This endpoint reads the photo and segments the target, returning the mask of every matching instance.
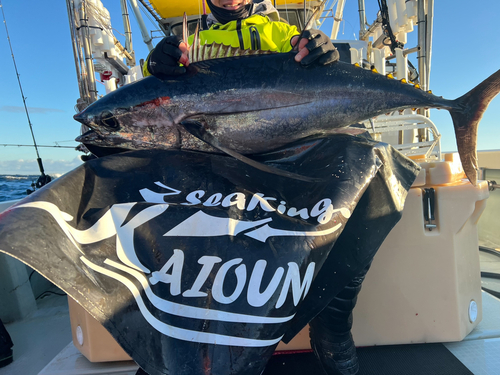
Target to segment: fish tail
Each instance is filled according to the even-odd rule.
[[[464,95],[456,99],[450,111],[454,126],[458,150],[464,171],[469,180],[473,185],[477,185],[477,177],[478,167],[476,147],[477,147],[477,134],[479,122],[492,99],[500,92],[500,69]]]

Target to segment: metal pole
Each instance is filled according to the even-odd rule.
[[[370,36],[372,36],[377,29],[381,27],[382,23],[382,18],[379,11],[379,14],[377,15],[377,19],[370,25],[362,37],[360,37],[360,40],[363,40],[368,41]]]
[[[130,0],[130,3],[135,16],[140,28],[143,39],[149,50],[150,51],[154,49],[153,45],[152,44],[152,39],[149,34],[148,30],[141,15],[139,7],[136,0]]]
[[[427,13],[427,27],[426,50],[426,66],[427,64],[426,77],[427,87],[430,88],[430,79],[431,65],[432,49],[433,29],[434,7],[434,0],[428,0]]]
[[[304,0],[303,12],[304,12],[303,18],[303,22],[304,28],[307,23],[307,18],[306,16],[307,8],[306,4],[307,2],[308,1]]]
[[[139,0],[146,10],[150,13],[152,17],[154,17],[160,28],[165,35],[168,36],[169,34],[166,29],[162,22],[161,23],[161,18],[159,18],[150,6],[143,0]],[[203,1],[204,14],[206,14],[205,7],[205,1]]]
[[[420,48],[418,52],[418,67],[421,88],[426,91],[429,90],[428,83],[428,69],[426,52],[427,54],[427,31],[426,11],[427,0],[418,0],[418,44]],[[418,133],[419,141],[427,141],[429,138],[429,134],[426,129],[419,129]],[[429,117],[430,115],[430,111],[425,109],[419,109],[419,114]]]
[[[86,14],[85,5],[85,1],[81,1],[79,12],[80,14],[80,30],[82,37],[82,42],[84,51],[86,70],[87,68],[87,78],[90,103],[88,104],[95,102],[97,99],[97,91],[96,87],[94,66],[93,64],[91,48],[89,42],[90,37],[89,33],[88,22]]]
[[[366,31],[366,20],[365,5],[364,0],[358,0],[359,16],[360,24],[359,39],[361,39]]]
[[[417,20],[418,28],[418,44],[420,48],[418,52],[418,67],[420,79],[420,85],[423,90],[428,90],[427,81],[426,50],[427,52],[426,41],[426,37],[427,29],[426,25],[425,8],[425,0],[418,0],[418,22]]]
[[[420,48],[421,47],[417,46],[412,48],[404,50],[403,51],[403,56],[406,56],[412,53],[418,52]],[[393,59],[396,58],[396,55],[393,55],[386,58],[388,61]]]
[[[78,50],[76,41],[75,30],[75,23],[74,10],[72,4],[72,0],[66,0],[68,14],[68,18],[70,29],[70,31],[74,56],[75,66],[76,71],[79,90],[80,94],[80,98],[84,99],[86,97],[86,93],[82,85],[81,78],[81,73],[79,65],[78,54]]]
[[[133,46],[132,35],[129,18],[128,9],[127,5],[126,0],[121,0],[122,19],[123,21],[125,35],[126,39],[125,42],[125,50],[130,53],[131,59],[127,58],[127,64],[131,67],[135,66],[136,64],[135,58],[135,54],[133,50]]]
[[[344,6],[345,8],[345,0],[339,0],[337,4],[336,11],[334,17],[334,22],[332,28],[330,39],[334,40],[337,39],[338,33],[340,26],[340,22],[342,21]]]

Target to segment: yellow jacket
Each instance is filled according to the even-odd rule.
[[[216,43],[244,49],[285,52],[289,52],[292,48],[290,41],[291,37],[300,34],[295,26],[291,26],[283,22],[273,22],[269,17],[258,14],[256,14],[242,20],[232,21],[226,24],[216,23],[208,29],[199,33],[200,41],[201,45]],[[151,75],[147,69],[147,59],[143,67],[143,76]],[[193,42],[194,34],[187,39],[190,46]]]

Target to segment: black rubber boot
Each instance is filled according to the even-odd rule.
[[[357,295],[361,289],[361,285],[370,266],[371,262],[367,267],[350,282],[331,302],[317,317],[310,322],[310,331],[311,345],[317,358],[318,358],[325,373],[329,375],[354,375],[358,373],[359,367],[355,345],[351,334],[352,322],[352,313],[357,301]]]
[[[12,348],[13,344],[9,334],[5,328],[1,320],[0,321],[0,368],[9,365],[13,360],[13,353]]]

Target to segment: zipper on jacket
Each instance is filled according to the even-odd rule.
[[[261,42],[259,33],[256,27],[254,26],[250,26],[249,29],[251,40],[251,46],[252,50],[260,50],[261,48]]]
[[[239,41],[240,49],[243,50],[245,49],[244,45],[243,34],[242,36],[241,25],[242,19],[238,19],[237,22],[237,33]]]

